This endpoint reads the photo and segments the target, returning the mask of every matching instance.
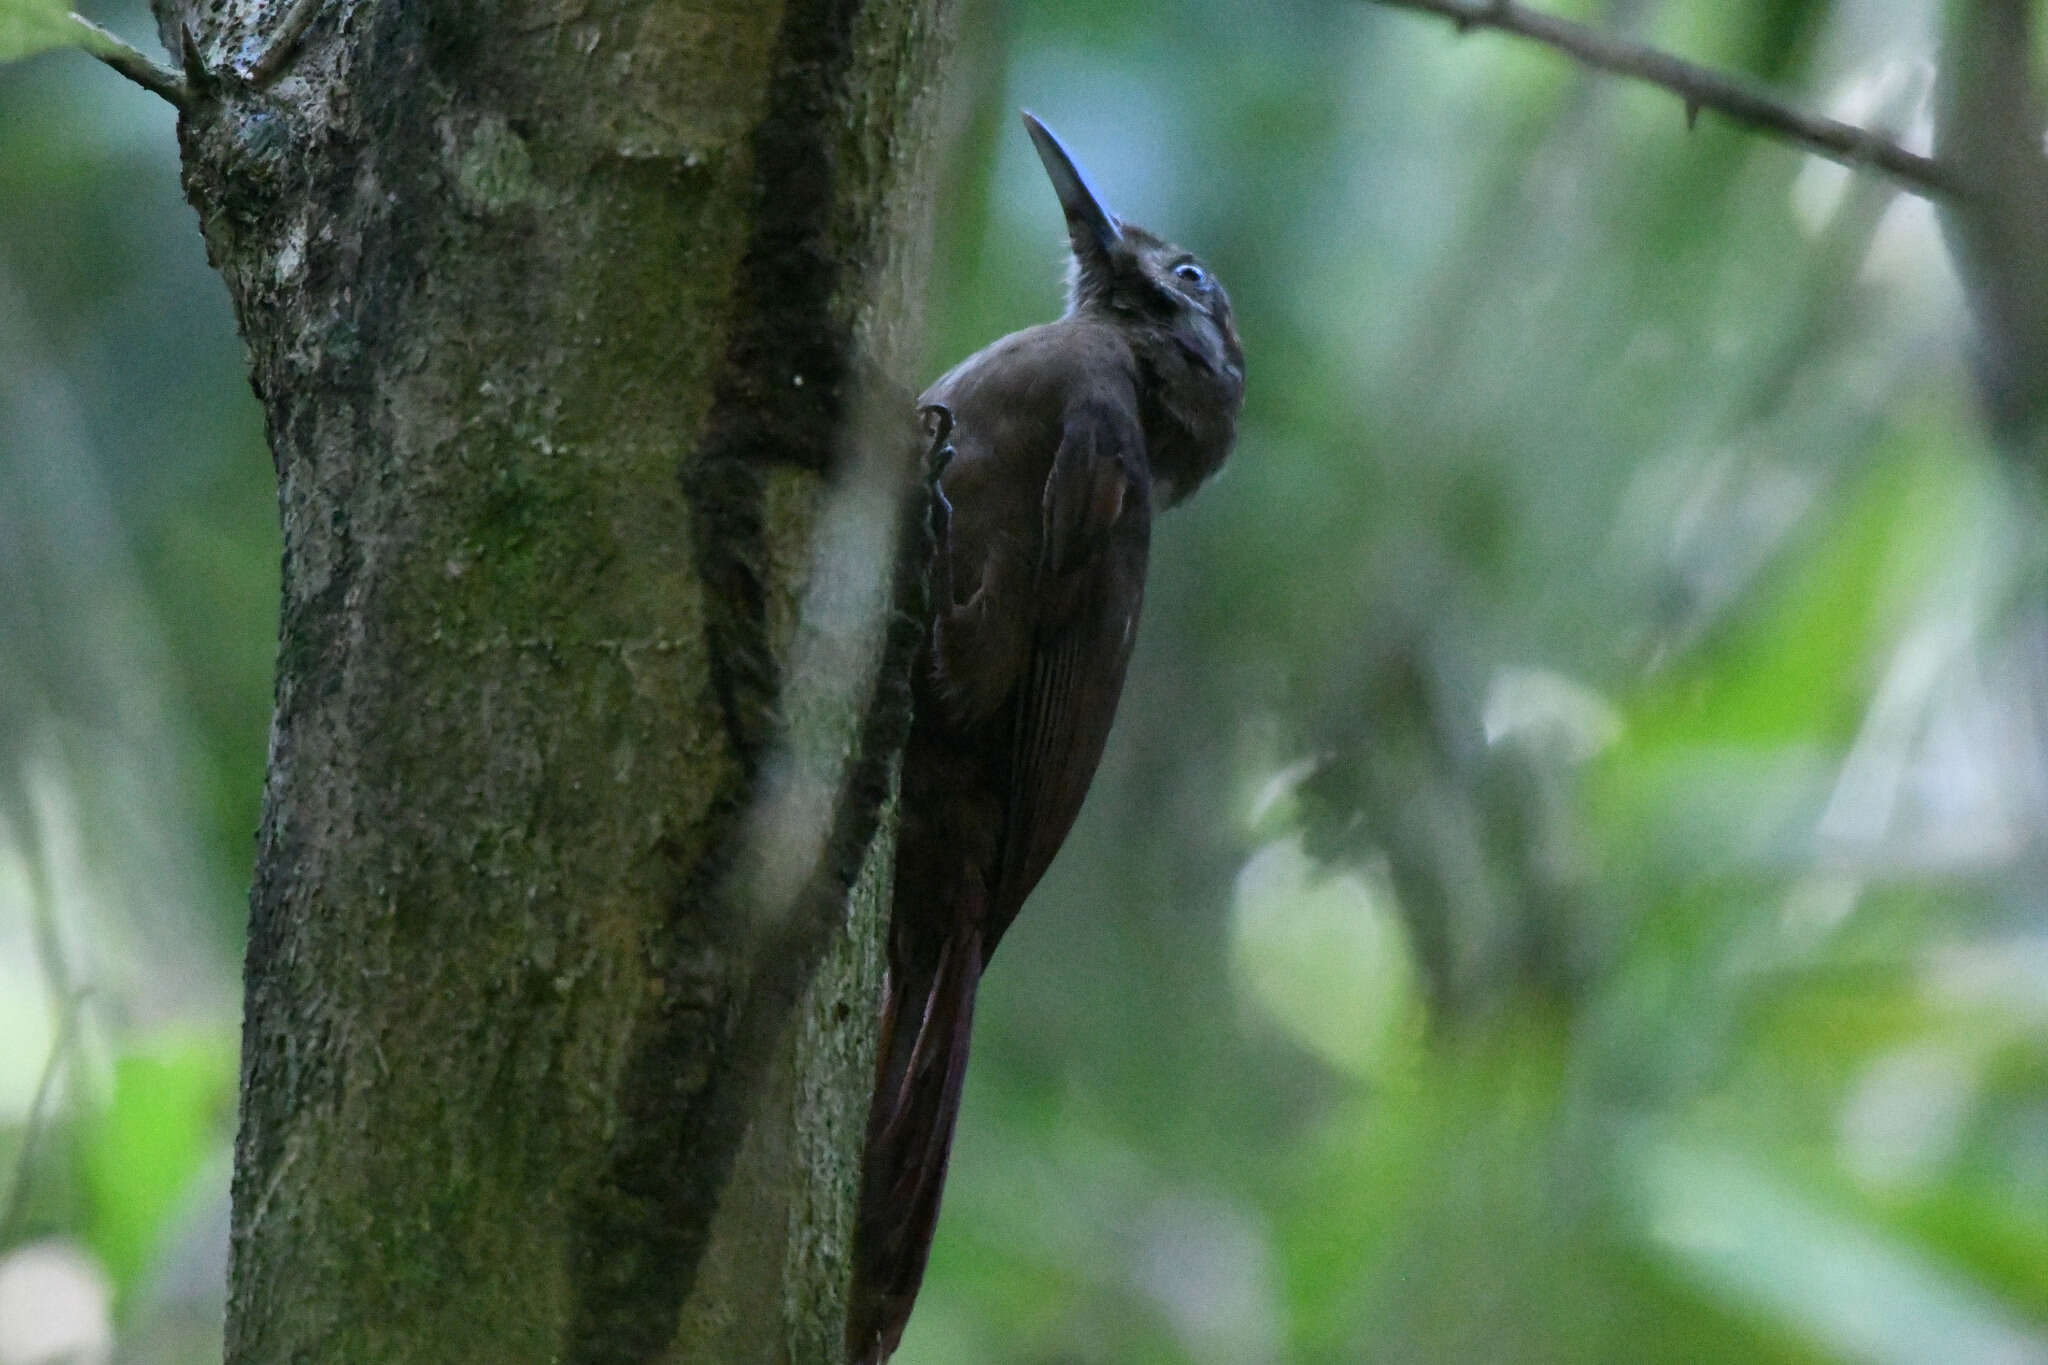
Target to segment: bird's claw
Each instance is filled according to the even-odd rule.
[[[938,481],[956,453],[950,442],[950,436],[955,425],[955,418],[950,408],[942,404],[923,405],[918,412],[925,422],[930,439],[925,464],[925,478],[928,485],[936,488]]]
[[[920,416],[925,420],[930,437],[924,468],[924,478],[929,497],[926,530],[934,579],[933,594],[940,604],[950,607],[953,602],[950,545],[951,504],[944,491],[941,480],[956,452],[949,440],[956,421],[951,409],[942,404],[927,404],[920,408]]]

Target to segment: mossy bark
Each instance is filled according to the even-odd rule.
[[[881,647],[887,554],[828,568],[868,594],[819,592],[820,527],[888,520],[908,444],[899,423],[925,250],[933,86],[945,22],[941,0],[665,0],[652,4],[327,0],[262,89],[242,77],[290,27],[282,6],[243,0],[157,0],[160,24],[205,97],[180,122],[187,188],[246,337],[276,461],[285,546],[276,707],[252,909],[229,1313],[229,1361],[834,1360],[865,1103],[891,829],[885,795],[902,718]],[[805,824],[801,791],[827,797]]]

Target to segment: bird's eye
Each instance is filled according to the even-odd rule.
[[[1182,262],[1173,268],[1173,273],[1176,278],[1198,288],[1206,286],[1209,278],[1206,271],[1199,265],[1193,262]]]

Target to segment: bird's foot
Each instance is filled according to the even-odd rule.
[[[951,410],[943,404],[928,404],[919,409],[930,435],[923,474],[928,497],[926,527],[927,549],[932,570],[931,596],[941,608],[950,608],[954,602],[950,545],[950,527],[953,510],[940,480],[956,453],[949,439],[956,421]]]
[[[924,474],[927,486],[936,489],[940,478],[956,453],[949,440],[956,420],[950,408],[941,403],[923,405],[918,411],[925,423],[929,438]]]

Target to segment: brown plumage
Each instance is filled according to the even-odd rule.
[[[855,1242],[848,1342],[858,1365],[876,1365],[896,1349],[921,1281],[935,1226],[967,1057],[977,983],[990,955],[1058,850],[1080,809],[1113,720],[1140,612],[1153,514],[1192,493],[1228,456],[1243,392],[1243,362],[1226,293],[1190,253],[1109,215],[1052,134],[1029,113],[1023,117],[1065,211],[1074,258],[1067,315],[1000,339],[953,368],[921,400],[952,415],[951,456],[936,484],[933,626],[914,673],[915,718],[905,754],[887,989]]]

